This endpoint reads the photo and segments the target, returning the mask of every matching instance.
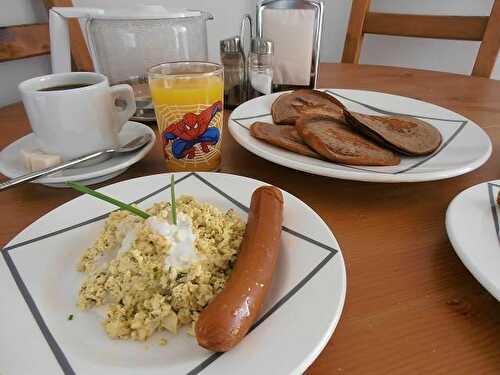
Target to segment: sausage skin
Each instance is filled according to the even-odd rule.
[[[200,314],[195,327],[195,333],[199,345],[207,349],[217,352],[224,352],[229,350],[241,341],[258,317],[271,284],[273,274],[275,269],[280,248],[283,210],[283,197],[280,190],[271,186],[264,186],[255,190],[252,196],[250,209],[246,228],[234,269],[224,288]]]

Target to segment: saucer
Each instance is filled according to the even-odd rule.
[[[59,172],[52,175],[43,177],[33,182],[53,187],[65,187],[65,181],[77,181],[85,185],[93,185],[110,179],[126,171],[127,168],[142,159],[154,145],[156,137],[154,131],[147,126],[138,122],[128,121],[123,127],[119,135],[120,144],[126,144],[134,138],[147,133],[152,135],[151,141],[142,148],[133,152],[118,154],[111,158],[100,163],[88,166],[70,168]],[[39,148],[34,134],[30,133],[14,142],[3,149],[0,153],[0,173],[10,178],[14,178],[31,172],[25,166],[20,152],[22,148],[27,150]]]

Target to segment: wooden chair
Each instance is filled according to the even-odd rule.
[[[21,25],[0,27],[0,62],[14,60],[50,54],[50,44],[48,23],[39,23],[37,24]],[[71,44],[71,52],[74,71],[94,71],[93,66],[78,20],[71,19],[69,23]],[[73,6],[71,0],[44,0],[46,8],[49,9],[54,6]]]
[[[494,67],[500,46],[500,0],[495,0],[489,17],[483,16],[440,16],[399,14],[370,12],[369,9],[371,0],[353,0],[351,13],[341,62],[348,63],[358,63],[364,34],[372,34],[444,39],[482,41],[472,72],[473,76],[489,77]]]

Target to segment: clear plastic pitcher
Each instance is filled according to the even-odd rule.
[[[133,87],[136,96],[138,110],[144,112],[148,108],[151,112],[150,116],[154,117],[147,81],[147,71],[150,67],[164,62],[185,61],[207,61],[207,34],[206,21],[213,19],[212,15],[202,11],[180,10],[168,10],[161,6],[139,6],[130,8],[114,9],[82,8],[74,7],[53,7],[49,13],[52,67],[53,73],[71,71],[70,46],[67,18],[83,18],[86,41],[96,71],[107,76],[111,84],[128,83]]]

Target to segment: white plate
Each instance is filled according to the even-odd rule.
[[[500,238],[499,227],[500,209],[496,203],[496,197],[500,190],[500,180],[497,180],[476,185],[462,192],[453,199],[448,208],[446,215],[446,227],[449,239],[456,252],[464,264],[474,276],[496,299],[500,301]]]
[[[282,93],[277,93],[260,97],[245,103],[234,110],[230,116],[229,129],[236,141],[251,152],[265,159],[287,167],[315,174],[350,180],[377,182],[412,182],[444,179],[467,173],[479,167],[488,160],[492,150],[491,141],[485,132],[476,124],[464,117],[447,109],[432,104],[409,98],[377,92],[340,89],[328,89],[327,92],[333,95],[350,109],[361,113],[372,114],[403,114],[413,116],[427,121],[439,129],[443,137],[443,144],[434,154],[424,157],[402,157],[401,165],[389,167],[352,166],[336,164],[297,154],[266,143],[251,136],[248,129],[254,121],[272,122],[270,111],[272,103]]]
[[[309,366],[327,343],[340,317],[346,293],[346,271],[339,245],[329,228],[315,212],[300,200],[284,191],[284,220],[282,248],[272,286],[262,316],[257,325],[237,347],[225,354],[214,354],[198,346],[195,339],[182,332],[176,336],[167,336],[169,345],[159,346],[159,339],[168,335],[164,333],[153,336],[148,344],[110,339],[104,334],[98,313],[78,311],[76,307],[77,296],[82,277],[75,269],[78,258],[97,236],[103,225],[104,218],[114,207],[89,196],[81,196],[55,209],[32,224],[12,240],[2,251],[4,261],[0,260],[0,373],[5,375],[30,373],[103,374],[235,374],[277,374],[301,373]],[[233,175],[210,173],[176,173],[176,194],[192,194],[201,201],[209,202],[224,210],[232,208],[245,219],[252,192],[264,182]],[[161,174],[120,182],[105,187],[99,190],[127,202],[137,202],[144,207],[170,198],[169,175]],[[67,320],[68,314],[74,314],[74,320]]]
[[[141,135],[149,133],[152,137],[151,141],[141,149],[133,152],[120,154],[112,158],[100,163],[83,167],[78,167],[67,169],[53,175],[40,178],[34,182],[54,187],[64,187],[65,181],[78,181],[87,185],[95,184],[112,178],[122,173],[130,166],[142,159],[154,145],[156,137],[154,131],[147,126],[138,122],[128,121],[119,134],[119,138],[120,144],[125,144],[134,138]],[[0,172],[11,179],[25,174],[29,172],[25,166],[20,153],[21,149],[31,150],[39,148],[34,134],[30,133],[14,142],[3,149],[0,153]]]

